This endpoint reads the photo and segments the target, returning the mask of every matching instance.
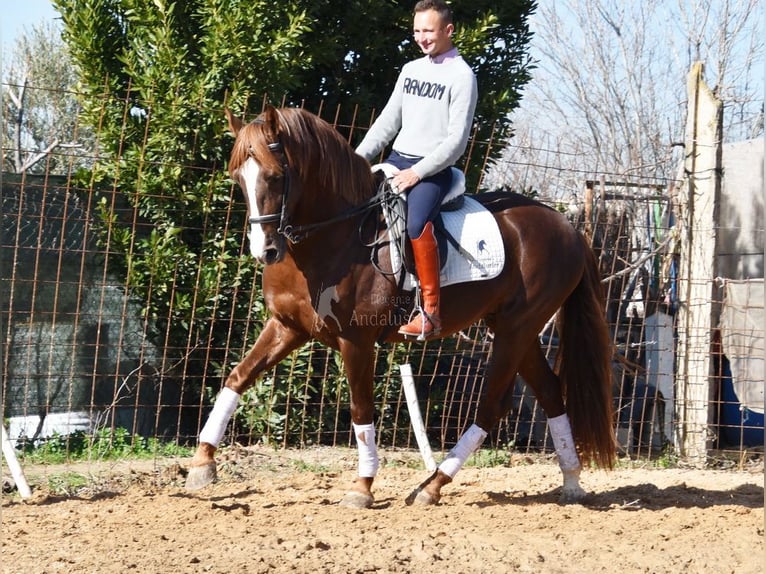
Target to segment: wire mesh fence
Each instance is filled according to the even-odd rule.
[[[58,161],[55,174],[40,165],[25,174],[2,174],[2,233],[0,241],[3,416],[16,447],[29,448],[55,440],[65,452],[102,437],[132,443],[192,445],[227,374],[253,343],[267,315],[259,291],[260,272],[244,248],[245,207],[239,191],[226,178],[224,157],[211,168],[165,163],[147,138],[140,157],[100,158],[95,150],[87,163],[109,161],[119,165],[152,160],[166,169],[193,173],[208,191],[203,214],[191,215],[183,202],[163,215],[175,224],[163,230],[146,217],[145,208],[117,178],[107,187]],[[599,258],[607,299],[605,308],[615,347],[613,362],[616,436],[622,453],[642,457],[674,452],[682,432],[678,414],[685,397],[676,395],[676,312],[683,299],[677,290],[677,239],[674,235],[676,182],[659,183],[649,178],[610,182],[595,176],[567,194],[538,197],[568,215],[572,223],[588,235]],[[431,446],[444,452],[471,421],[482,393],[482,376],[491,357],[492,331],[480,323],[448,339],[420,344],[384,345],[377,348],[375,370],[376,423],[382,447],[416,448],[399,374],[399,365],[411,364]],[[308,343],[266,374],[245,394],[224,440],[241,444],[266,443],[287,447],[352,444],[348,393],[339,354],[316,343]],[[699,384],[710,385],[709,430],[714,448],[741,452],[763,444],[763,414],[754,400],[743,401],[743,388],[750,389],[758,382],[743,383],[742,366],[763,342],[763,322],[751,325],[751,309],[763,309],[763,283],[733,292],[732,281],[721,281],[720,302],[730,313],[729,327],[713,344],[715,374]],[[513,408],[488,438],[494,448],[526,452],[552,451],[545,416],[521,378],[514,385]],[[465,164],[480,163],[487,174],[492,148],[510,143],[473,138]],[[556,334],[552,326],[539,334],[551,362],[556,355]],[[172,236],[181,236],[189,250],[168,251]],[[362,133],[368,125],[335,125],[345,134]],[[467,192],[482,193],[485,179]]]

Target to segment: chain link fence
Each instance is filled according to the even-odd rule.
[[[266,316],[259,291],[259,271],[243,247],[245,207],[239,190],[229,182],[200,228],[179,224],[190,245],[199,237],[214,237],[221,243],[219,282],[178,272],[179,282],[136,288],[129,280],[130,246],[156,236],[136,204],[117,183],[105,189],[71,173],[51,173],[39,168],[35,174],[2,174],[2,217],[0,241],[3,416],[16,447],[26,448],[52,440],[74,445],[66,437],[125,436],[130,440],[192,446],[226,374],[252,344]],[[673,453],[679,432],[677,412],[682,398],[675,394],[675,312],[684,303],[676,282],[678,239],[674,234],[676,182],[657,182],[649,178],[611,181],[596,172],[580,188],[537,198],[566,213],[573,224],[589,236],[598,255],[607,295],[606,309],[615,347],[613,364],[617,438],[621,452],[638,458]],[[411,364],[424,420],[433,449],[448,450],[471,420],[482,392],[482,375],[491,356],[492,332],[481,323],[444,341],[378,347],[375,372],[376,422],[382,447],[416,449],[399,374],[401,364]],[[284,447],[352,444],[348,394],[339,354],[310,342],[260,379],[245,395],[224,440],[233,444],[267,443]],[[714,448],[741,454],[763,445],[763,411],[742,402],[731,365],[753,351],[745,343],[763,334],[761,327],[737,343],[748,351],[728,357],[722,345],[713,345],[715,371],[709,380],[713,406],[708,422]],[[523,452],[552,452],[545,416],[522,379],[516,380],[513,409],[492,432],[489,439],[495,448]],[[498,169],[486,162],[494,146],[509,145],[492,139],[471,142],[465,165],[481,163],[485,174]],[[749,309],[763,306],[762,282],[759,300],[756,289],[726,300],[747,320]],[[552,327],[539,335],[553,361],[556,337]],[[197,250],[197,261],[161,261],[156,264],[198,266],[210,253]],[[213,182],[226,174],[201,168],[197,176]],[[368,126],[338,125],[342,133],[362,133]],[[126,252],[112,250],[117,235],[129,246]],[[197,314],[203,291],[209,313]],[[485,177],[469,193],[484,192]],[[125,156],[111,161],[139,161]],[[181,212],[167,215],[185,221]],[[557,171],[555,165],[534,168]]]

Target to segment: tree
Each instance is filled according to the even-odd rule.
[[[223,108],[228,105],[245,112],[267,93],[283,93],[295,84],[295,70],[311,64],[299,42],[307,26],[307,18],[296,2],[188,2],[180,3],[104,0],[53,0],[64,21],[64,37],[79,71],[84,122],[98,128],[99,157],[83,184],[96,189],[117,190],[117,199],[105,195],[100,202],[104,248],[112,271],[124,279],[131,295],[142,302],[154,337],[172,359],[192,348],[183,361],[185,377],[198,386],[207,374],[227,372],[225,349],[247,337],[237,323],[238,336],[228,339],[234,319],[252,316],[256,326],[264,308],[261,301],[237,297],[239,288],[255,283],[255,269],[242,255],[243,208],[223,169],[230,142],[224,131]]]
[[[682,150],[673,144],[682,142],[685,123],[686,75],[695,60],[707,62],[707,73],[725,105],[725,138],[731,142],[762,134],[762,91],[763,55],[763,19],[758,14],[759,0],[695,0],[691,2],[596,0],[589,2],[564,1],[546,4],[534,18],[533,52],[538,63],[522,106],[513,114],[515,136],[490,178],[495,187],[516,179],[516,183],[537,188],[546,195],[560,196],[582,187],[582,180],[601,172],[614,178],[641,176],[653,182],[675,177]],[[519,163],[531,164],[521,176]]]
[[[305,3],[310,19],[318,24],[306,32],[306,44],[315,47],[312,51],[313,66],[303,71],[294,103],[306,101],[313,106],[321,102],[333,109],[336,104],[352,102],[364,111],[382,108],[404,62],[421,54],[411,37],[413,1],[397,2],[325,0]],[[525,0],[502,2],[479,0],[474,2],[456,1],[451,3],[456,25],[455,43],[478,76],[479,100],[477,107],[477,125],[484,127],[498,121],[497,129],[509,126],[507,114],[519,104],[523,87],[528,82],[531,62],[526,50],[531,39],[527,20],[536,8],[536,2]]]
[[[87,130],[79,129],[78,120],[79,106],[75,93],[75,73],[57,25],[53,23],[41,23],[34,26],[19,37],[3,74],[2,115],[4,119],[2,129],[3,171],[18,172],[65,174],[69,169],[88,164],[87,150],[90,144]]]
[[[312,56],[314,65],[304,71],[300,82],[301,88],[292,94],[291,103],[317,106],[321,103],[332,112],[342,103],[353,103],[354,107],[342,107],[341,125],[350,124],[357,109],[365,119],[381,110],[387,99],[403,64],[421,53],[411,37],[413,1],[397,2],[326,0],[306,3],[311,19],[319,24],[307,32],[306,44],[316,47]],[[519,105],[524,87],[529,80],[532,63],[527,52],[531,36],[527,20],[536,8],[536,1],[518,0],[502,2],[480,0],[472,2],[462,0],[451,2],[456,26],[455,42],[463,56],[476,73],[479,90],[475,121],[475,142],[486,142],[491,135],[501,139],[509,135],[510,125],[509,113]],[[475,154],[472,164],[466,166],[469,190],[475,187],[484,166],[483,154]],[[487,152],[490,156],[498,150],[490,148]]]
[[[368,118],[383,107],[403,63],[420,53],[411,36],[413,2],[381,2],[373,0],[293,0],[289,2],[225,0],[201,0],[179,3],[156,0],[152,4],[135,0],[53,0],[65,20],[65,36],[82,71],[87,102],[99,102],[103,92],[124,99],[128,91],[139,107],[159,96],[153,107],[179,109],[178,102],[169,104],[173,93],[191,94],[219,131],[210,133],[211,124],[199,125],[202,118],[195,118],[195,143],[205,142],[220,134],[221,107],[225,104],[242,113],[259,113],[265,95],[275,102],[331,114],[341,130],[353,123],[354,117]],[[523,87],[529,81],[532,64],[526,52],[531,36],[527,20],[537,6],[533,0],[517,0],[500,3],[488,0],[452,2],[457,24],[456,43],[477,74],[480,95],[476,114],[479,141],[485,139],[494,129],[495,136],[505,137],[511,124],[508,114],[519,105]],[[101,125],[102,116],[98,103],[89,116],[91,125]],[[479,179],[480,164],[468,167],[470,179]],[[114,134],[103,142],[120,139]]]
[[[241,210],[228,219],[234,191],[222,168],[232,141],[225,135],[224,105],[250,117],[260,111],[265,97],[278,104],[341,107],[352,118],[355,103],[369,115],[385,103],[402,62],[412,57],[412,2],[342,1],[191,0],[186,2],[131,0],[52,0],[63,18],[64,37],[79,72],[84,121],[98,130],[100,157],[88,177],[90,185],[117,189],[142,220],[138,229],[121,219],[113,203],[102,202],[105,246],[113,267],[125,276],[131,292],[142,299],[164,345],[186,348],[186,342],[199,343],[201,372],[216,362],[223,371],[232,320],[250,315],[252,303],[236,296],[237,287],[254,283],[253,266],[245,263],[240,244],[244,222]],[[465,22],[457,38],[468,60],[477,66],[482,94],[478,118],[500,117],[500,123],[518,103],[530,63],[524,52],[529,36],[527,18],[535,3],[528,0],[498,3],[481,0],[453,2],[458,22]]]

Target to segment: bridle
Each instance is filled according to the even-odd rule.
[[[267,145],[268,149],[273,153],[282,152],[283,158],[281,164],[283,176],[283,184],[281,210],[277,213],[260,216],[250,216],[247,222],[251,225],[257,225],[271,223],[278,223],[277,232],[285,237],[293,243],[296,243],[302,239],[295,236],[293,226],[289,223],[289,219],[286,210],[289,188],[290,188],[289,177],[289,168],[282,144],[279,142],[274,142]],[[248,151],[251,158],[253,155],[252,145]]]
[[[255,225],[277,223],[277,232],[295,245],[317,230],[332,224],[346,220],[365,213],[386,201],[386,192],[382,188],[372,197],[363,203],[353,207],[330,219],[316,223],[301,225],[293,225],[287,212],[287,206],[290,187],[289,167],[282,143],[278,141],[267,144],[268,149],[273,153],[282,153],[282,159],[281,165],[283,174],[282,202],[280,212],[271,214],[248,218],[248,224]],[[249,155],[253,156],[252,146]]]

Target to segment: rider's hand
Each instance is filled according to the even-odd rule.
[[[399,171],[392,179],[392,187],[400,192],[404,191],[414,186],[420,181],[420,177],[410,168]]]

